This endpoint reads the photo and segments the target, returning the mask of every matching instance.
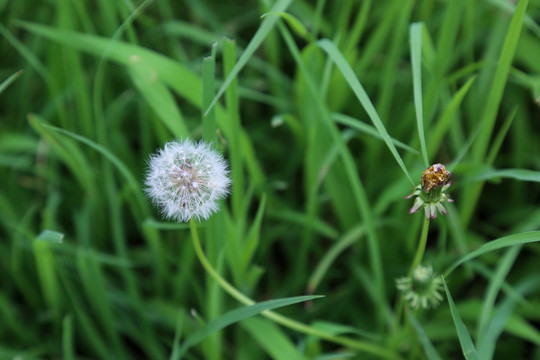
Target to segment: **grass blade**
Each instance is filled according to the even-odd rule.
[[[449,305],[456,329],[459,340],[465,359],[470,360],[479,360],[476,350],[469,333],[458,312],[450,293],[445,280],[443,276],[443,281],[445,288]]]
[[[10,76],[0,84],[0,94],[24,72],[21,70],[18,71]]]
[[[431,342],[425,333],[421,325],[420,324],[411,312],[408,312],[408,315],[411,322],[417,333],[418,337],[426,355],[429,360],[442,360],[442,359],[433,346]]]
[[[227,312],[187,338],[179,351],[180,357],[191,347],[201,342],[205,338],[214,332],[222,329],[230,325],[261,313],[261,312],[278,308],[322,297],[323,296],[297,296],[299,297],[286,298],[267,301],[244,307]]]
[[[268,34],[273,28],[279,18],[279,15],[274,14],[267,16],[251,39],[248,45],[238,60],[238,61],[225,80],[213,100],[205,111],[205,115],[209,112],[223,94],[227,88],[252,56],[264,40]],[[275,13],[284,12],[292,2],[292,0],[278,0],[271,9],[270,12]]]
[[[515,234],[500,238],[489,242],[481,246],[481,247],[458,260],[447,269],[444,274],[447,276],[456,268],[463,263],[486,253],[500,249],[505,247],[523,244],[540,241],[540,231],[534,231],[528,232]]]
[[[411,24],[410,29],[410,37],[411,57],[413,81],[414,100],[415,106],[418,131],[422,154],[426,168],[430,164],[429,162],[426,145],[424,131],[423,109],[422,98],[422,38],[423,24],[419,22]]]
[[[348,63],[343,55],[332,41],[328,39],[322,39],[316,43],[330,56],[349,84],[351,88],[366,111],[381,136],[397,162],[413,186],[416,186],[396,148],[392,142],[392,140],[367,94],[350,65]]]

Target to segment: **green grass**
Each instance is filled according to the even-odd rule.
[[[537,258],[540,254],[540,48],[540,0],[366,1],[149,1],[46,2],[0,2],[0,154],[0,359],[212,359],[475,359],[540,359],[540,281]],[[148,156],[171,139],[208,140],[231,163],[231,194],[209,221],[177,225],[162,218],[143,192]],[[454,174],[448,213],[424,224],[423,214],[407,214],[413,200],[405,200],[429,163],[444,163]],[[445,278],[445,300],[434,309],[411,309],[396,288],[394,279],[407,276],[418,262],[430,266]]]

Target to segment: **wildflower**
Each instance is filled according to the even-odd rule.
[[[443,284],[441,276],[435,275],[431,266],[425,266],[419,265],[413,272],[412,276],[396,279],[396,286],[403,294],[405,300],[415,309],[421,307],[425,309],[436,307],[443,299],[439,292],[443,289]]]
[[[453,202],[445,192],[451,186],[451,173],[447,171],[444,165],[440,164],[434,164],[426,169],[423,173],[421,179],[421,184],[415,187],[413,193],[406,197],[406,199],[416,196],[413,206],[408,212],[411,214],[417,211],[423,206],[428,220],[437,216],[437,211],[443,214],[448,214],[445,208],[442,204],[444,201]]]
[[[227,162],[219,153],[212,149],[211,145],[203,142],[195,143],[187,139],[181,142],[174,141],[167,144],[155,154],[150,156],[145,184],[147,194],[160,209],[164,216],[180,222],[185,222],[192,218],[201,219],[206,219],[219,208],[218,201],[228,195],[230,182]]]

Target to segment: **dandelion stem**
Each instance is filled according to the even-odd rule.
[[[272,311],[265,311],[260,314],[271,320],[288,328],[310,335],[357,350],[373,354],[385,359],[400,359],[400,357],[391,351],[379,346],[345,337],[333,335],[284,316]],[[195,220],[190,220],[190,227],[194,248],[197,256],[202,265],[210,276],[228,293],[238,301],[247,306],[255,304],[255,301],[243,294],[225,279],[215,270],[206,257],[200,243]]]
[[[421,235],[417,250],[409,272],[409,276],[411,276],[415,268],[419,266],[423,257],[425,250],[427,241],[427,237],[429,226],[429,220],[426,218],[424,218],[424,221]]]

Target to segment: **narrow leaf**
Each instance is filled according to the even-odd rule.
[[[445,280],[443,276],[443,281],[448,300],[449,305],[454,323],[456,328],[459,340],[465,359],[470,360],[479,360],[476,350],[469,333],[461,317],[458,312],[450,293]]]

